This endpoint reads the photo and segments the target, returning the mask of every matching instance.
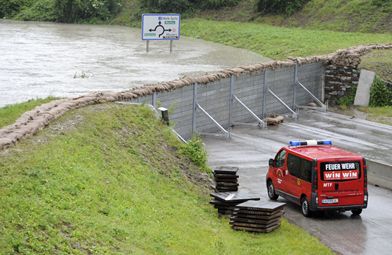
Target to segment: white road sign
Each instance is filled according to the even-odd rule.
[[[180,14],[142,14],[142,40],[180,40]]]

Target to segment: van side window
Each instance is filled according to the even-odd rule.
[[[275,164],[276,167],[282,167],[284,165],[286,156],[286,152],[287,151],[283,150],[281,151],[276,155],[275,160],[276,163]]]
[[[312,162],[304,159],[302,159],[301,176],[300,178],[308,182],[311,182],[312,164]]]
[[[291,175],[297,177],[299,177],[300,173],[301,162],[299,157],[295,156],[291,154],[289,154],[288,157],[288,170]]]
[[[288,163],[287,161],[289,173],[291,174],[291,175],[311,183],[311,176],[312,162],[302,158],[289,154],[288,157]]]

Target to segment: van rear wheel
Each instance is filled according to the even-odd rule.
[[[309,203],[306,198],[307,197],[302,197],[301,202],[301,208],[302,214],[306,217],[310,217],[312,213],[309,208]]]
[[[267,183],[267,189],[268,197],[272,200],[277,200],[279,196],[275,193],[275,189],[273,184],[271,180],[270,179]]]
[[[360,215],[362,213],[362,209],[354,209],[350,211],[352,212],[352,214],[356,216]]]

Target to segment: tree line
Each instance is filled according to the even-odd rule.
[[[0,0],[0,18],[14,18],[24,20],[41,20],[71,23],[92,20],[100,20],[105,21],[113,18],[124,8],[128,8],[129,4],[133,2],[133,6],[138,6],[136,12],[139,17],[142,12],[167,12],[171,13],[175,12],[191,16],[196,10],[216,9],[235,6],[241,2],[241,0]],[[291,15],[302,8],[309,0],[257,0],[254,7],[260,14],[276,14]],[[380,7],[391,3],[392,0],[370,0],[373,5]],[[250,4],[253,3],[246,1]]]

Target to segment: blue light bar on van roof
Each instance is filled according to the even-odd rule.
[[[313,140],[301,141],[297,141],[293,140],[295,141],[290,141],[289,144],[291,146],[303,146],[320,145],[332,145],[332,141],[330,140],[319,140],[321,141]]]

